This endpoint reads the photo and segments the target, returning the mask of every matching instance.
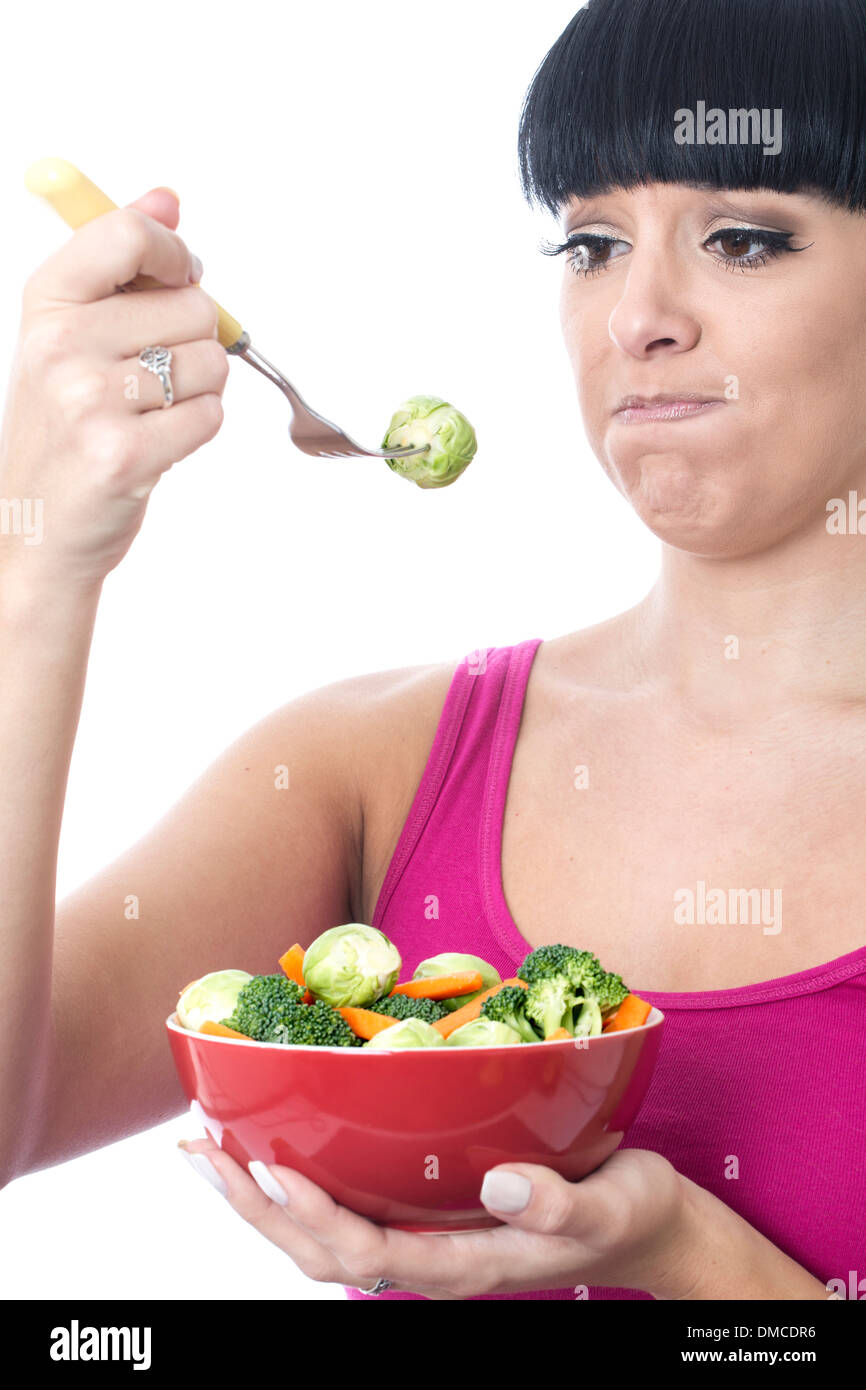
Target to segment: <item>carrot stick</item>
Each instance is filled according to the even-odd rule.
[[[209,1020],[205,1020],[200,1026],[198,1031],[206,1033],[246,1040],[250,1040],[248,1036],[241,1033],[219,1022]]]
[[[482,1006],[486,999],[493,996],[501,989],[508,985],[519,985],[526,988],[525,982],[515,977],[503,981],[480,994],[476,998],[445,1017],[435,1022],[432,1026],[442,1033],[443,1037],[448,1038],[456,1029],[480,1016]]]
[[[341,1006],[337,1010],[343,1017],[357,1036],[368,1040],[384,1029],[397,1023],[397,1019],[355,1006]]]
[[[315,995],[305,986],[302,965],[305,952],[303,947],[296,943],[277,961],[288,978],[305,990],[301,1002],[307,1004],[314,1002]]]
[[[408,981],[395,986],[390,995],[403,995],[413,998],[427,998],[435,1000],[471,993],[482,988],[482,977],[479,971],[467,971],[445,976]]]
[[[564,1026],[559,1028],[544,1041],[556,1040],[560,1040],[574,1037]]]
[[[280,957],[278,963],[288,978],[292,980],[301,987],[305,987],[302,965],[303,967],[304,949],[296,943]]]
[[[634,1028],[642,1026],[651,1012],[652,1006],[635,994],[629,993],[615,1012],[603,1025],[603,1032],[615,1031]]]

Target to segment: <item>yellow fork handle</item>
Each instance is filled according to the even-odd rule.
[[[75,229],[87,222],[118,207],[75,166],[65,160],[54,158],[44,158],[31,165],[25,174],[25,183],[29,191],[45,199],[71,228]],[[249,337],[235,318],[218,304],[218,340],[228,352],[238,352],[249,343]],[[131,283],[138,289],[160,288],[162,283],[153,277],[139,274]]]

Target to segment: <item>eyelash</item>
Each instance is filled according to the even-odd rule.
[[[725,237],[731,237],[764,243],[767,249],[748,257],[730,257],[718,262],[721,268],[732,271],[756,269],[778,255],[808,249],[791,247],[789,243],[794,234],[747,227],[727,227],[713,234],[703,245],[707,246]],[[543,254],[558,255],[564,252],[571,252],[566,261],[574,273],[585,278],[599,273],[611,262],[601,262],[585,267],[576,266],[576,252],[582,246],[597,251],[617,243],[620,239],[600,234],[574,232],[560,245],[542,247]]]

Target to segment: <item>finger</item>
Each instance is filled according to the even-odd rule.
[[[178,195],[171,189],[162,186],[150,190],[139,198],[126,205],[139,209],[159,222],[173,230],[177,228],[180,212]]]
[[[288,1256],[307,1277],[318,1282],[351,1283],[346,1271],[332,1252],[323,1246],[290,1216],[284,1208],[269,1199],[247,1171],[209,1140],[198,1139],[191,1141],[180,1141],[179,1147],[189,1154],[205,1154],[227,1187],[226,1200],[238,1215]]]
[[[175,403],[206,393],[214,392],[222,395],[229,372],[228,354],[215,339],[181,344],[172,348],[170,374]],[[164,394],[162,383],[158,375],[143,366],[136,356],[119,364],[109,375],[110,388],[114,393],[113,399],[123,404],[125,409],[140,413],[163,408]]]
[[[136,356],[144,344],[160,344],[172,347],[178,343],[218,337],[218,311],[215,301],[196,285],[183,288],[131,290],[76,310],[77,334],[93,349],[105,356],[125,358]]]
[[[461,1236],[459,1252],[455,1244],[456,1237],[415,1234],[379,1226],[338,1203],[325,1191],[296,1170],[273,1164],[266,1167],[288,1196],[286,1210],[320,1243],[332,1252],[348,1273],[346,1282],[359,1287],[375,1283],[379,1277],[388,1277],[396,1288],[436,1298],[460,1298],[454,1282],[463,1262],[473,1267],[480,1252],[489,1253],[486,1245],[471,1249],[472,1236]]]
[[[595,1234],[604,1232],[609,1226],[609,1193],[607,1184],[600,1185],[594,1173],[572,1184],[552,1169],[540,1165],[509,1163],[488,1170],[482,1183],[481,1200],[489,1211],[513,1227],[542,1234],[562,1236],[591,1246]]]
[[[166,286],[179,287],[188,284],[193,271],[192,255],[178,234],[139,209],[131,206],[113,210],[80,226],[63,246],[40,265],[28,281],[25,296],[35,293],[45,298],[66,303],[90,303],[113,295],[117,288],[141,274],[152,276]]]
[[[142,411],[118,422],[115,428],[120,437],[116,447],[109,436],[106,445],[111,467],[118,468],[124,491],[135,497],[147,496],[163,472],[216,436],[225,418],[220,394],[211,392],[174,403],[170,410],[158,409]]]

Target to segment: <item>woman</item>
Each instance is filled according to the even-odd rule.
[[[379,1228],[340,1206],[304,1177],[274,1164],[246,1173],[208,1138],[185,1149],[236,1210],[313,1278],[395,1298],[823,1299],[862,1262],[866,955],[858,900],[866,731],[864,548],[857,529],[830,528],[828,507],[865,486],[866,154],[861,92],[866,90],[866,0],[701,0],[588,0],[543,60],[526,98],[519,139],[524,194],[563,218],[562,326],[590,443],[608,476],[663,544],[660,579],[637,607],[585,631],[483,651],[459,662],[354,678],[308,695],[261,721],[225,753],[146,839],[53,912],[53,879],[63,797],[101,581],[128,550],[159,474],[218,432],[227,360],[215,340],[215,312],[177,235],[175,200],[158,191],[83,228],[28,281],[16,371],[7,400],[0,477],[4,497],[42,496],[54,526],[29,550],[0,537],[2,645],[3,957],[23,988],[7,1001],[0,1093],[0,1161],[5,1182],[179,1113],[177,1084],[163,1034],[165,999],[208,961],[234,958],[240,917],[250,958],[274,959],[273,924],[288,896],[308,940],[341,921],[371,921],[395,940],[408,970],[432,950],[471,950],[511,975],[530,947],[552,940],[589,948],[666,1015],[664,1049],[629,1141],[579,1184],[538,1165],[502,1164],[486,1178],[481,1197],[503,1226],[435,1240]],[[85,1023],[88,979],[97,966],[119,1001],[133,981],[147,1026],[130,1087],[123,1012]],[[165,412],[156,377],[131,401],[121,389],[146,343],[167,343],[176,355],[175,406]],[[164,928],[151,958],[114,930],[118,896],[134,888]],[[274,798],[271,771],[293,747],[293,798]],[[120,298],[111,291],[141,271],[170,287]],[[737,109],[756,109],[756,127],[738,126]],[[743,901],[772,909],[732,919]]]

